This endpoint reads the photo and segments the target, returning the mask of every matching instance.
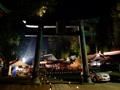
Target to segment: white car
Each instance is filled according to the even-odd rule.
[[[90,75],[93,82],[97,82],[106,81],[104,82],[110,81],[110,75],[106,72],[93,72],[95,73],[91,73]]]

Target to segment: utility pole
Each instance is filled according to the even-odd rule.
[[[79,28],[80,35],[79,38],[80,44],[81,50],[80,48],[81,52],[81,55],[83,67],[83,82],[88,83],[92,83],[92,82],[89,76],[89,70],[87,57],[86,44],[84,32],[84,20],[81,20]]]

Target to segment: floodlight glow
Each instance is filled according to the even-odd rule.
[[[40,61],[40,64],[47,64],[47,61]]]
[[[29,64],[33,64],[33,62],[35,55],[35,50],[36,42],[36,38],[27,38],[25,36],[24,41],[21,45],[23,47],[19,48],[20,49],[18,50],[22,52],[19,52],[19,55],[20,60],[25,63]],[[27,36],[29,37],[29,35]]]
[[[37,37],[37,35],[25,35],[25,37]]]
[[[20,70],[19,69],[16,65],[16,70]]]
[[[76,86],[77,89],[80,87]]]
[[[25,25],[26,27],[31,28],[38,28],[40,26],[36,25]]]
[[[53,90],[51,88],[51,86],[49,90]]]
[[[96,54],[97,57],[101,56],[99,55],[101,54]]]
[[[44,28],[56,28],[56,26],[44,26]]]
[[[26,24],[26,20],[21,21],[25,24]]]
[[[107,55],[115,55],[120,54],[120,51],[112,51],[110,52],[105,52],[102,54]]]
[[[100,66],[101,65],[100,61],[93,61],[91,64],[91,66]]]
[[[17,67],[19,66],[16,66],[16,70],[21,71],[24,69]]]
[[[23,56],[22,60],[25,64],[26,61],[26,58],[24,57]]]

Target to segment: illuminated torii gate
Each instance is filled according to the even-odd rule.
[[[42,24],[35,27],[38,28],[37,37],[36,49],[35,56],[34,66],[33,73],[33,79],[35,79],[39,74],[38,70],[39,62],[41,47],[41,42],[40,42],[42,38],[42,36],[41,38],[42,32],[45,36],[45,34],[47,35],[47,33],[45,33],[43,33],[44,30],[46,28],[56,28],[56,32],[51,35],[55,35],[78,35],[79,39],[80,47],[81,48],[80,51],[81,52],[80,55],[82,59],[83,69],[83,82],[90,83],[91,83],[91,80],[89,76],[89,69],[88,65],[87,56],[86,47],[85,47],[86,45],[84,31],[84,20],[81,20],[77,26],[76,27],[78,28],[78,31],[74,32],[70,34],[71,33],[63,33],[65,32],[61,33],[60,31],[60,33],[58,32],[62,29],[64,30],[66,28],[71,28],[76,26],[66,26],[61,22],[60,23],[58,22],[57,21],[56,26],[43,26]],[[39,83],[38,77],[36,80],[37,82],[35,83]],[[49,36],[50,34],[48,33],[48,34]],[[29,27],[28,25],[27,27]]]

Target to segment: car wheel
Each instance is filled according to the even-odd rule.
[[[97,82],[97,80],[94,76],[93,81],[93,82]]]

